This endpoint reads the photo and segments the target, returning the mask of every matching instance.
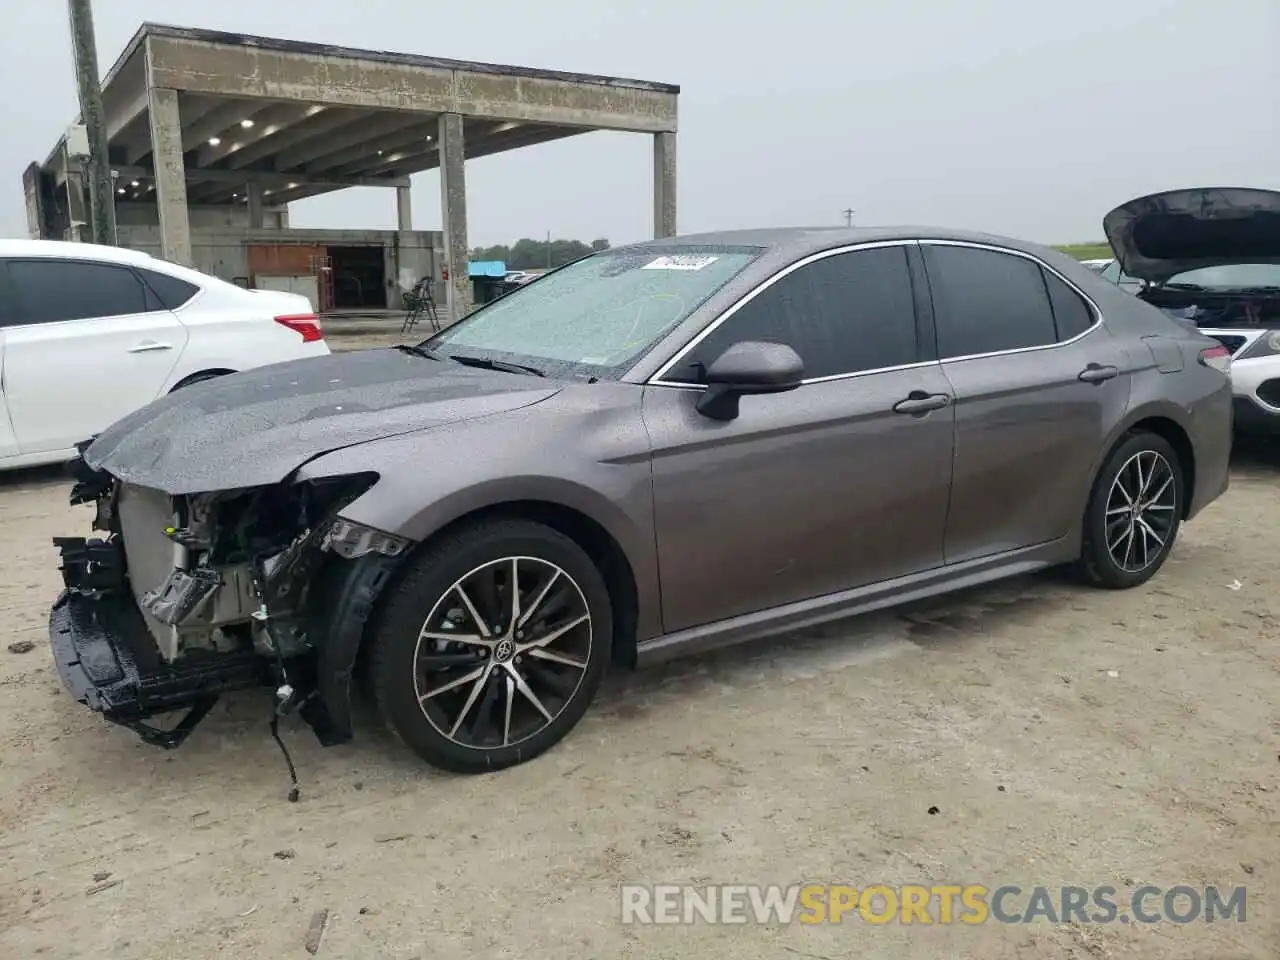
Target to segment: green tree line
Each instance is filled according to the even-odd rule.
[[[609,248],[609,241],[604,238],[593,239],[589,244],[576,240],[555,239],[550,241],[523,238],[510,245],[501,244],[489,247],[476,247],[469,252],[472,261],[504,261],[508,270],[544,269],[550,267],[557,267],[591,253]]]

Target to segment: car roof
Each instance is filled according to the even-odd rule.
[[[127,248],[79,242],[27,239],[0,239],[0,257],[57,257],[87,259],[130,264],[149,264],[157,261],[148,254]]]
[[[711,232],[656,239],[616,248],[612,252],[623,250],[640,252],[646,249],[679,246],[737,246],[761,248],[780,258],[797,258],[835,247],[883,241],[912,240],[926,239],[985,244],[1031,253],[1043,257],[1049,248],[1010,237],[951,228],[924,226],[838,227],[794,227],[751,229]]]

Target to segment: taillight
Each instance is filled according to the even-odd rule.
[[[278,316],[274,318],[276,322],[300,334],[304,343],[318,342],[325,338],[317,316],[313,314],[299,314]]]
[[[1229,376],[1231,365],[1231,353],[1224,345],[1218,345],[1202,350],[1199,355],[1199,362],[1204,365],[1215,369]]]

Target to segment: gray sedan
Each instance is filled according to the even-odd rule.
[[[530,760],[561,740],[585,713],[610,661],[634,665],[729,644],[1057,565],[1071,565],[1088,583],[1113,589],[1141,585],[1164,564],[1181,525],[1227,489],[1231,404],[1227,351],[1055,251],[1010,239],[939,230],[797,229],[697,235],[606,250],[554,271],[416,346],[358,352],[269,367],[192,386],[123,419],[82,448],[73,501],[96,503],[99,538],[59,540],[66,589],[50,615],[54,661],[75,698],[154,743],[176,746],[224,690],[257,685],[273,691],[271,720],[297,710],[326,744],[351,739],[351,680],[364,675],[388,723],[428,762],[457,771],[487,771]],[[187,718],[163,731],[151,719],[177,709]]]

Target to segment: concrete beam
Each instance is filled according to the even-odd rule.
[[[248,212],[251,229],[263,229],[264,223],[264,205],[263,188],[260,183],[249,183],[248,188]]]
[[[456,322],[471,311],[471,285],[468,268],[466,193],[464,164],[465,148],[462,116],[454,113],[440,115],[438,122],[438,140],[440,148],[440,178],[443,242],[448,280],[445,284],[446,296],[445,309],[450,322]]]
[[[506,151],[523,148],[580,134],[585,131],[574,128],[561,128],[527,125],[523,125],[505,134],[474,137],[466,142],[466,159],[473,159]],[[437,149],[410,151],[401,151],[383,156],[376,165],[351,165],[363,176],[397,175],[402,176],[434,169],[439,165]]]
[[[654,235],[655,239],[675,236],[677,232],[676,175],[676,137],[674,133],[658,133],[653,135],[653,165]]]
[[[185,179],[191,182],[210,182],[241,185],[255,183],[266,187],[289,188],[305,185],[343,188],[356,186],[389,187],[406,186],[409,182],[407,177],[348,176],[344,177],[280,173],[269,171],[214,169],[207,169],[196,167],[185,167]],[[128,165],[116,167],[122,177],[143,178],[154,178],[157,172],[149,167]]]
[[[362,173],[369,169],[387,163],[386,158],[398,153],[436,150],[435,139],[438,133],[438,119],[433,119],[406,129],[403,133],[387,137],[377,142],[354,147],[324,159],[322,173],[344,175]]]
[[[540,73],[433,65],[425,58],[328,54],[155,35],[148,38],[154,81],[157,85],[218,96],[250,97],[332,104],[370,109],[401,110],[640,132],[675,132],[677,92],[652,85],[631,85],[620,82],[579,80]]]
[[[154,160],[157,201],[163,255],[165,259],[183,265],[192,265],[192,249],[178,95],[175,90],[150,87],[149,92],[149,111]]]
[[[210,166],[259,142],[265,138],[308,116],[309,107],[304,104],[276,104],[262,103],[253,107],[247,106],[235,125],[227,130],[216,147],[207,142],[198,146],[198,165]],[[242,125],[247,120],[253,125],[247,128]]]
[[[129,127],[133,125],[147,111],[148,99],[147,91],[143,89],[118,109],[112,111],[108,114],[106,122],[108,142],[116,139]]]
[[[275,156],[275,168],[279,170],[322,168],[333,165],[324,159],[358,147],[367,148],[383,137],[405,132],[407,127],[418,126],[415,116],[402,113],[392,113],[360,117],[340,131],[314,136],[291,147],[282,150]]]
[[[277,151],[325,134],[346,125],[359,118],[359,113],[346,109],[313,105],[306,107],[304,117],[286,126],[281,126],[251,146],[230,157],[229,166],[240,169],[255,161],[267,158]]]
[[[215,106],[188,126],[183,132],[182,138],[184,151],[193,150],[204,144],[211,138],[227,132],[256,107],[251,102],[243,99],[237,99],[221,103]]]

